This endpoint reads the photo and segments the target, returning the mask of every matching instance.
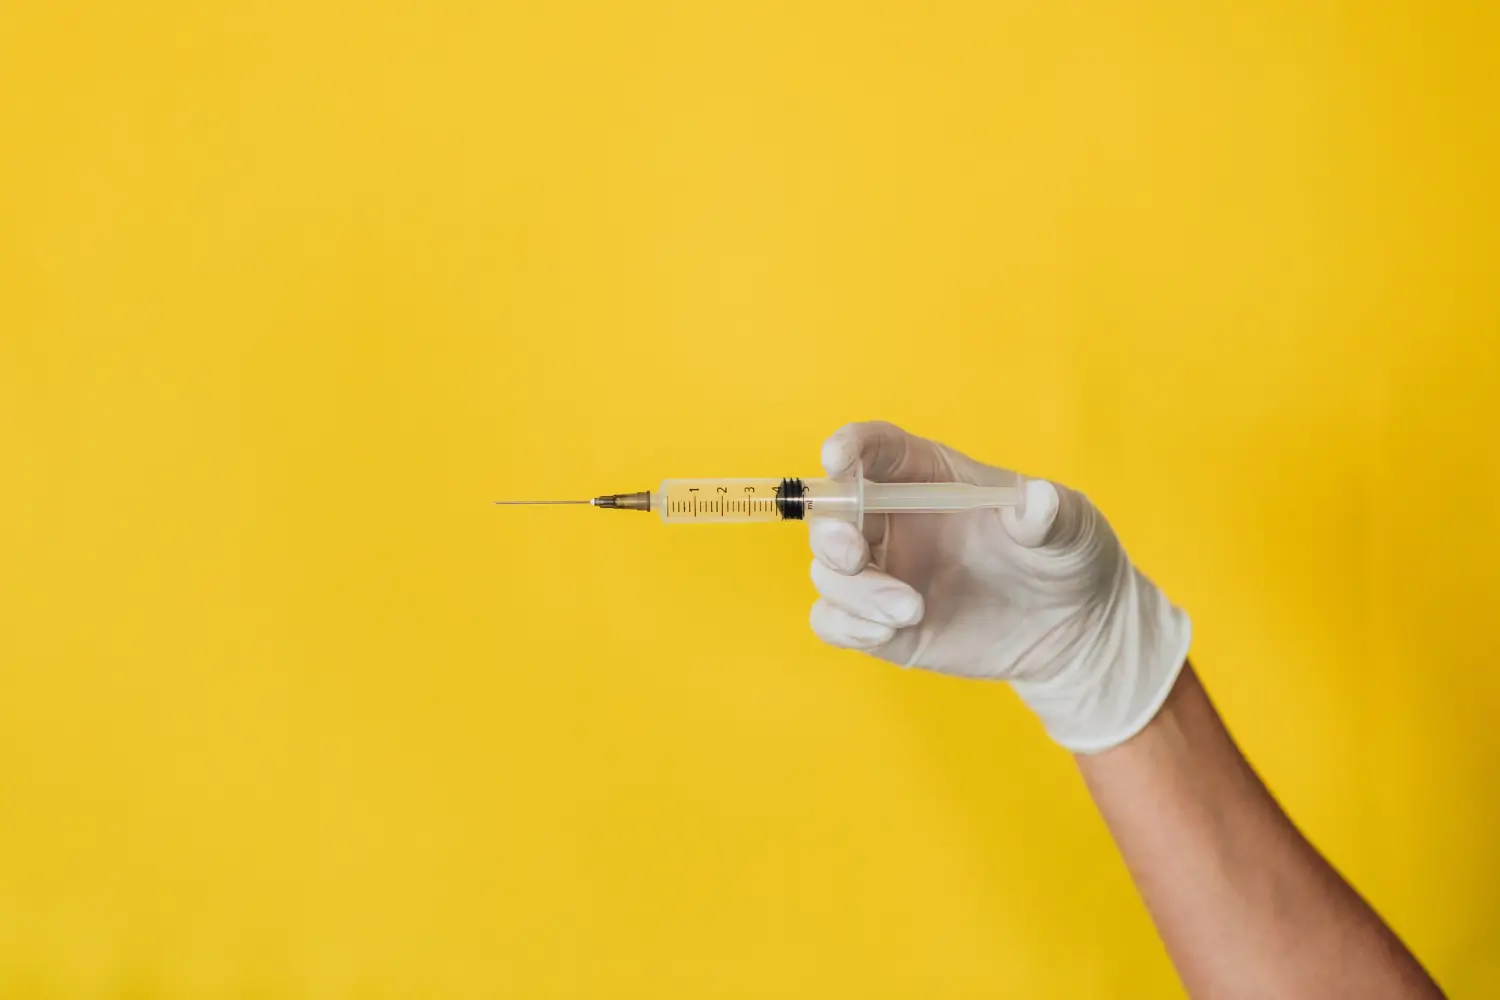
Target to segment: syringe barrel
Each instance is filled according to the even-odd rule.
[[[859,525],[867,514],[900,513],[950,513],[976,509],[1022,505],[1024,494],[1024,479],[1011,472],[982,487],[965,483],[871,483],[857,473],[848,479],[738,478],[677,479],[664,481],[651,502],[665,523],[765,523],[788,520],[836,519]]]
[[[762,523],[830,517],[857,523],[860,519],[860,483],[820,478],[706,478],[702,479],[674,479],[664,481],[652,502],[665,523]]]

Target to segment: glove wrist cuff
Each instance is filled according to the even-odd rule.
[[[1148,579],[1133,569],[1128,575],[1129,582],[1091,640],[1078,647],[1073,657],[1046,680],[1012,682],[1019,696],[1040,718],[1052,739],[1070,752],[1084,754],[1098,753],[1127,741],[1147,725],[1162,708],[1186,661],[1191,642],[1191,622],[1186,612],[1172,604]]]

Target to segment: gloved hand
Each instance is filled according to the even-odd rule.
[[[1077,753],[1097,752],[1119,744],[1143,728],[1161,707],[1186,659],[1190,638],[1190,619],[1132,565],[1106,520],[1082,494],[1042,480],[1027,480],[1024,507],[950,514],[867,516],[863,529],[830,519],[810,523],[814,583],[821,596],[810,613],[813,630],[829,644],[864,651],[894,663],[963,676],[1009,681],[1059,744]],[[823,444],[822,461],[829,476],[844,477],[862,460],[866,479],[877,482],[957,481],[989,486],[1009,481],[1002,472],[885,422],[846,425]]]

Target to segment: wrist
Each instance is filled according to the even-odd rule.
[[[1186,612],[1172,604],[1158,588],[1132,567],[1112,600],[1110,612],[1082,641],[1070,644],[1070,658],[1042,680],[1012,682],[1018,694],[1040,718],[1051,739],[1074,754],[1096,754],[1122,744],[1143,730],[1161,711],[1185,665],[1191,643],[1191,621]]]

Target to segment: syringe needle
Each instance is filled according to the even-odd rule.
[[[555,505],[592,504],[593,500],[515,500],[495,501],[494,503],[498,505]]]
[[[599,508],[649,511],[653,510],[652,494],[648,491],[634,493],[602,495],[591,499],[563,500],[505,500],[492,502],[498,505],[591,505]]]

